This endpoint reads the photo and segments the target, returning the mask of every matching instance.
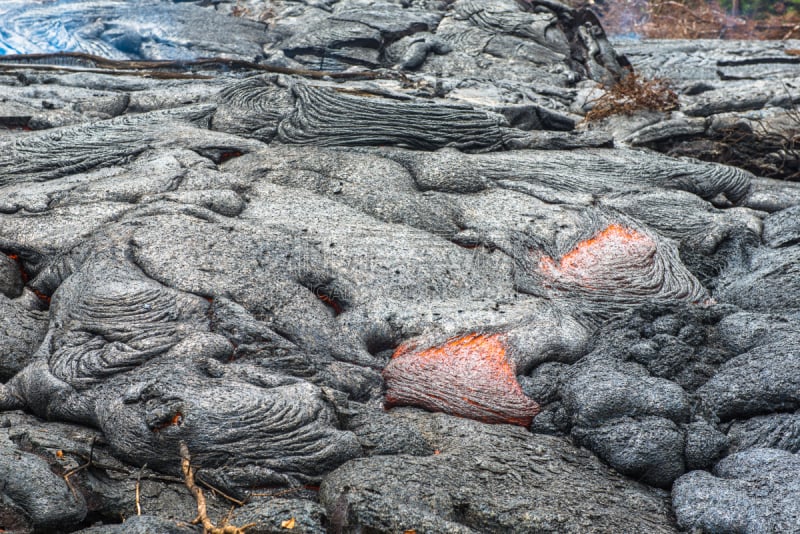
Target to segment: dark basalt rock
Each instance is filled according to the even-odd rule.
[[[147,468],[141,469],[125,464],[114,458],[100,432],[78,425],[42,421],[33,416],[17,412],[6,412],[0,419],[0,440],[3,444],[5,463],[2,520],[4,529],[16,532],[38,532],[73,531],[81,521],[111,523],[93,530],[113,532],[155,532],[195,532],[194,528],[181,527],[177,524],[190,520],[195,504],[180,480],[158,474]],[[207,501],[209,513],[216,518],[228,512],[227,502],[210,494]],[[140,509],[144,516],[137,517],[135,492],[137,479],[140,485]],[[123,518],[128,518],[122,525],[115,525]]]
[[[177,522],[165,520],[155,516],[149,515],[143,515],[139,516],[134,516],[128,519],[123,523],[116,525],[100,525],[77,531],[83,534],[148,534],[153,532],[157,532],[165,534],[186,534],[196,532],[196,529],[190,527],[190,526],[178,524]]]
[[[789,247],[774,249],[766,247],[755,249],[746,249],[739,261],[732,261],[721,275],[716,292],[721,300],[735,304],[745,309],[765,312],[797,309],[800,295],[800,245],[794,245]]]
[[[797,77],[800,73],[800,63],[791,53],[792,49],[778,43],[724,42],[709,40],[683,41],[678,40],[667,42],[615,42],[619,52],[624,52],[641,73],[648,77],[664,77],[682,89],[680,110],[639,125],[632,124],[619,129],[619,137],[632,144],[649,147],[673,156],[685,156],[735,165],[765,177],[797,180],[800,160],[792,142],[798,118],[794,108],[800,100]]]
[[[0,355],[0,378],[7,380],[20,371],[31,362],[31,357],[45,337],[47,329],[47,317],[45,312],[41,311],[41,302],[34,296],[29,293],[24,297],[12,300],[0,294],[0,348]]]
[[[724,421],[737,417],[745,417],[781,411],[796,410],[800,401],[797,369],[800,362],[795,338],[788,342],[766,343],[726,362],[709,381],[696,391],[703,407],[712,416]],[[754,376],[760,377],[757,381],[752,380]]]
[[[438,105],[431,102],[406,102],[377,97],[359,97],[337,92],[335,88],[317,87],[266,77],[247,79],[239,85],[230,88],[221,95],[221,109],[214,119],[214,128],[227,130],[230,123],[235,133],[245,133],[266,141],[274,138],[282,143],[325,146],[396,145],[429,150],[446,146],[453,146],[464,149],[489,149],[501,146],[504,140],[502,117],[472,109],[466,106]],[[250,122],[256,130],[242,131]]]
[[[769,448],[780,449],[795,453],[800,452],[800,415],[796,411],[792,413],[777,413],[752,417],[748,419],[731,421],[727,426],[727,434],[731,441],[730,448],[731,452],[742,451],[753,448]]]
[[[592,14],[549,1],[325,0],[302,2],[98,2],[3,3],[0,48],[20,48],[7,36],[63,34],[77,49],[106,55],[0,56],[0,409],[0,529],[24,532],[192,532],[197,503],[183,483],[179,450],[185,444],[214,524],[257,524],[247,532],[310,531],[557,532],[798,531],[791,522],[798,446],[798,186],[757,175],[779,150],[740,167],[673,156],[710,150],[731,127],[754,136],[760,116],[774,133],[787,132],[795,82],[789,79],[785,96],[773,88],[792,76],[793,63],[775,62],[776,44],[676,43],[620,45],[647,75],[675,72],[683,111],[639,114],[587,126],[581,122],[599,83],[617,80],[627,62],[609,43]]]
[[[229,520],[236,525],[254,525],[246,530],[256,534],[273,534],[282,533],[288,530],[305,534],[325,534],[326,530],[327,517],[324,509],[320,503],[308,500],[295,498],[267,497],[269,498],[257,498],[243,507],[236,509]]]
[[[489,426],[472,421],[405,411],[404,417],[420,428],[439,453],[423,457],[396,456],[375,457],[351,462],[333,472],[321,486],[320,495],[333,530],[350,531],[360,526],[379,531],[401,531],[414,528],[434,532],[462,532],[489,531],[526,532],[539,530],[565,532],[604,532],[629,529],[653,532],[675,532],[663,493],[621,478],[584,451],[576,448],[563,438],[530,434],[523,430],[501,425]],[[587,500],[596,503],[602,498],[603,505],[583,506]]]
[[[765,244],[772,247],[783,247],[800,244],[800,208],[794,206],[770,215],[764,221],[764,230],[762,237]]]
[[[2,493],[5,501],[0,509],[0,514],[5,524],[24,531],[28,529],[39,530],[53,529],[63,526],[73,526],[81,521],[87,513],[86,504],[82,496],[71,493],[67,483],[60,477],[51,471],[47,462],[35,455],[17,450],[12,446],[2,445],[0,455],[0,477],[3,481]]]
[[[228,339],[208,331],[207,302],[202,298],[162,287],[111,250],[85,262],[60,285],[51,312],[54,318],[46,337],[33,362],[4,386],[2,402],[8,407],[21,403],[43,417],[89,423],[111,431],[107,435],[112,448],[122,459],[174,473],[179,465],[178,450],[181,441],[196,452],[193,460],[206,468],[206,476],[230,491],[257,485],[320,481],[318,477],[348,458],[361,454],[354,435],[336,430],[335,414],[322,390],[301,379],[278,375],[242,363],[243,368],[222,365],[234,350]],[[247,459],[245,435],[252,439],[253,455]],[[280,461],[270,463],[279,449]],[[267,460],[258,467],[257,456]]]
[[[711,531],[755,533],[760,532],[797,531],[798,503],[797,473],[800,468],[797,455],[785,451],[755,448],[731,455],[718,463],[711,474],[705,471],[694,471],[685,475],[676,482],[673,494],[673,503],[680,527],[687,529],[698,528]]]

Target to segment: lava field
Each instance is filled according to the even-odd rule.
[[[212,0],[7,0],[0,4],[0,533],[374,533],[800,533],[800,148],[800,56],[800,41],[620,41],[607,37],[595,15],[548,0]],[[630,73],[669,81],[677,109],[645,109],[587,121],[586,114]]]

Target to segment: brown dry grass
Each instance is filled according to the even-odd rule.
[[[790,12],[780,16],[772,15],[758,19],[730,16],[716,1],[698,0],[609,0],[601,4],[591,0],[568,0],[569,4],[575,7],[588,7],[598,12],[604,29],[611,35],[632,33],[649,38],[680,39],[715,38],[730,39],[781,39],[800,38],[800,16]]]
[[[624,78],[607,89],[604,94],[595,100],[593,108],[586,114],[584,121],[589,122],[600,120],[615,115],[625,114],[629,115],[639,111],[655,111],[668,112],[678,108],[678,96],[669,86],[668,82],[662,79],[647,79],[631,71]]]

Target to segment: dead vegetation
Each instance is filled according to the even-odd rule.
[[[597,13],[605,30],[611,35],[633,35],[649,38],[682,39],[783,39],[800,38],[800,15],[794,12],[786,11],[781,14],[767,14],[758,18],[737,16],[728,13],[717,1],[693,0],[567,0],[569,4],[575,7],[588,7]]]
[[[266,23],[270,25],[274,24],[277,15],[274,1],[265,0],[262,4],[258,4],[248,7],[242,4],[242,0],[237,0],[230,13],[235,17],[239,17]]]
[[[195,498],[197,504],[198,514],[192,523],[195,524],[199,523],[203,526],[204,534],[246,534],[246,530],[255,526],[255,522],[241,527],[226,524],[227,520],[223,522],[220,526],[216,526],[208,516],[206,501],[202,489],[198,487],[195,481],[195,472],[194,468],[191,464],[191,458],[187,446],[181,442],[180,450],[182,471],[184,476],[184,481],[186,486]]]
[[[763,177],[793,181],[800,181],[800,112],[792,110],[788,112],[789,123],[777,128],[762,121],[754,121],[750,124],[741,124],[721,129],[705,139],[685,139],[675,143],[660,143],[651,147],[672,156],[686,156],[712,162],[723,163],[741,168]]]
[[[721,145],[725,148],[719,159],[727,164],[743,168],[761,176],[792,181],[800,181],[800,128],[792,132],[779,132],[773,131],[759,124],[753,131],[745,132],[733,129],[722,133]]]
[[[669,86],[668,81],[661,79],[647,79],[632,71],[629,72],[623,79],[606,89],[603,95],[593,101],[593,107],[585,116],[584,121],[589,122],[597,121],[615,115],[629,115],[641,111],[654,111],[667,112],[678,109],[678,96]]]

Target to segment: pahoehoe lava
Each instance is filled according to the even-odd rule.
[[[758,174],[792,151],[764,153],[744,167],[721,164],[714,157],[730,126],[755,136],[760,119],[773,135],[789,135],[800,63],[781,61],[786,43],[626,42],[609,40],[593,14],[549,0],[324,0],[311,2],[63,0],[41,4],[11,0],[0,5],[0,368],[0,530],[15,532],[197,532],[197,490],[204,492],[210,522],[256,532],[797,532],[800,435],[800,186]],[[631,66],[638,74],[673,77],[681,109],[583,121],[604,84],[620,80]],[[191,493],[184,482],[188,468],[196,484]]]

